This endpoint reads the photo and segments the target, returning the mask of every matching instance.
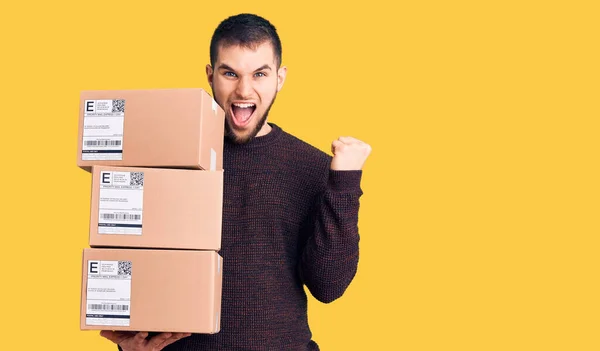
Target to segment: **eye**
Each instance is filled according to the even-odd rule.
[[[232,72],[228,71],[224,73],[225,76],[234,77],[236,77],[236,74]]]
[[[255,75],[255,76],[260,77],[264,77],[267,75],[263,72],[257,72]]]

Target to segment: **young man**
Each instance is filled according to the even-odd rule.
[[[242,14],[225,19],[215,30],[210,47],[210,64],[205,68],[213,96],[226,113],[226,137],[224,143],[224,195],[222,240],[223,276],[221,331],[215,335],[163,333],[148,339],[146,333],[124,333],[103,331],[102,335],[116,343],[123,351],[154,350],[319,350],[308,325],[306,287],[317,300],[327,304],[341,297],[356,274],[359,252],[358,216],[362,168],[371,150],[369,145],[350,137],[342,137],[332,142],[333,157],[289,134],[276,124],[267,122],[269,111],[286,78],[286,68],[281,65],[281,43],[275,28],[266,20],[256,15]]]

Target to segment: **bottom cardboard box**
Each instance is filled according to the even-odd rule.
[[[221,295],[222,281],[222,257],[215,251],[189,250],[101,248],[85,248],[83,254],[80,330],[118,330],[160,332],[182,332],[212,334],[220,332]]]

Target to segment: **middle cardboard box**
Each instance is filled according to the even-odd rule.
[[[221,246],[221,240],[223,197],[223,170],[199,170],[112,166],[104,166],[94,165],[92,169],[92,181],[89,246],[93,248],[105,247],[173,249],[211,250],[219,252]]]

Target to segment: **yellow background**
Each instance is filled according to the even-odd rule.
[[[351,135],[372,144],[373,152],[365,167],[360,217],[361,256],[358,274],[344,297],[328,306],[311,299],[309,315],[315,338],[324,350],[600,350],[600,315],[598,274],[600,241],[598,169],[599,69],[599,10],[594,1],[460,1],[351,2],[302,1],[294,4],[272,1],[181,2],[115,1],[82,2],[48,1],[4,3],[0,12],[2,151],[2,279],[2,349],[47,350],[51,349],[116,350],[95,332],[79,332],[81,250],[87,246],[90,176],[75,166],[79,91],[86,89],[208,87],[205,74],[210,36],[220,20],[233,13],[249,11],[264,15],[279,28],[289,77],[271,113],[271,121],[327,152],[331,141],[341,135]]]

